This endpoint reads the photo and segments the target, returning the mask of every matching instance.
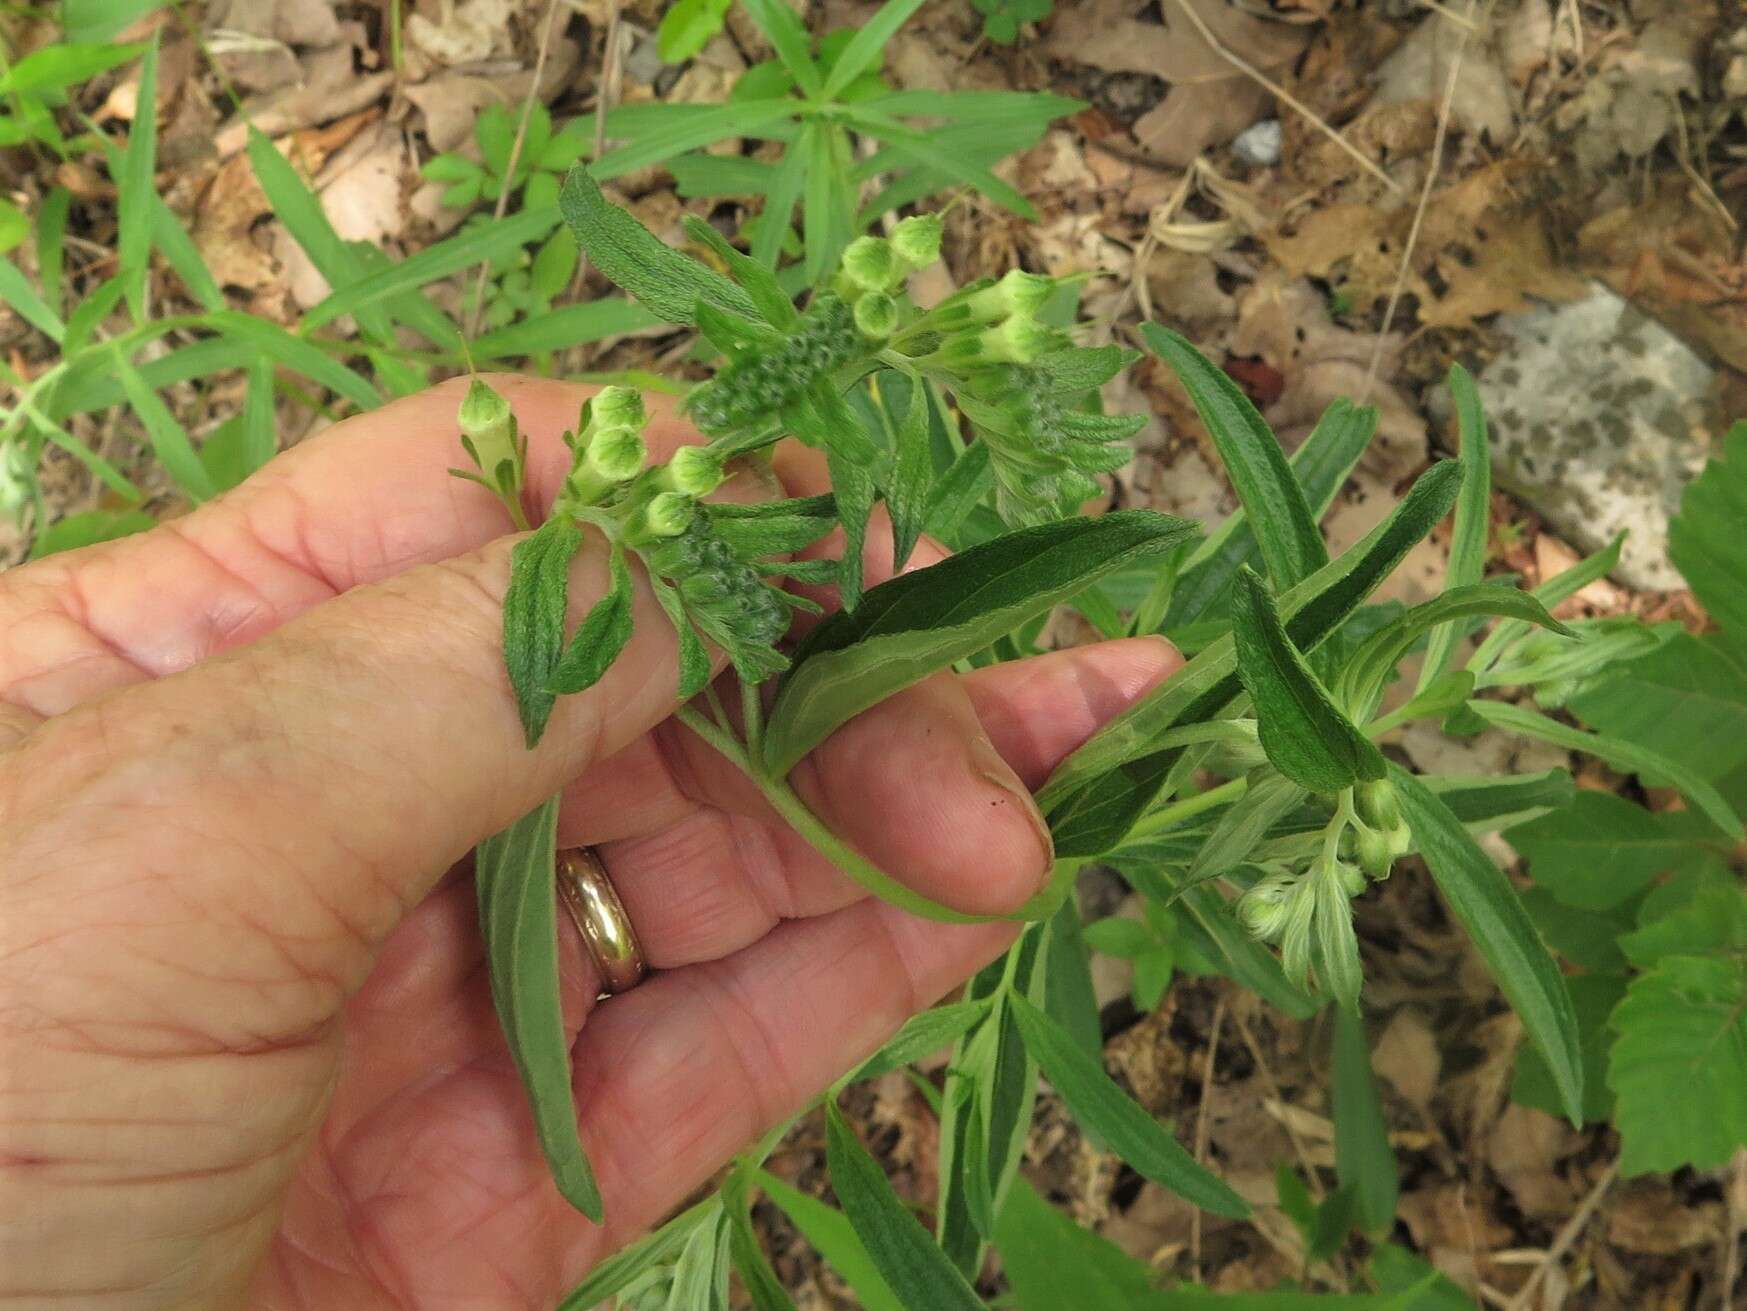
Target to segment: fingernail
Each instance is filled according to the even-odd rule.
[[[1042,853],[1042,861],[1036,875],[1035,884],[1040,887],[1047,881],[1054,864],[1053,836],[1031,793],[987,736],[979,733],[970,740],[970,762],[979,776],[1011,796],[1018,813],[1031,825]]]

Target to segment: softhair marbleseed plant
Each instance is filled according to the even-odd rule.
[[[1072,1031],[1088,1022],[1052,979],[1086,968],[1072,882],[1086,862],[1107,862],[1175,922],[1200,958],[1299,1018],[1326,1004],[1354,1015],[1363,977],[1351,901],[1417,853],[1522,1020],[1573,1119],[1583,1100],[1577,1023],[1564,980],[1512,886],[1474,838],[1566,803],[1573,791],[1565,771],[1492,778],[1420,778],[1387,759],[1376,741],[1409,720],[1438,719],[1454,734],[1500,725],[1672,782],[1726,836],[1741,822],[1711,786],[1675,764],[1478,692],[1503,686],[1545,692],[1551,705],[1647,636],[1567,628],[1548,610],[1612,567],[1619,544],[1530,592],[1483,580],[1490,486],[1485,427],[1471,379],[1453,366],[1461,459],[1431,466],[1371,533],[1332,560],[1317,524],[1375,432],[1376,411],[1337,401],[1290,460],[1244,394],[1180,336],[1149,323],[1140,336],[1181,380],[1225,463],[1241,508],[1214,532],[1148,510],[1079,514],[1145,417],[1102,414],[1097,391],[1138,353],[1074,344],[1061,281],[1017,270],[919,306],[905,280],[939,256],[941,219],[921,214],[846,245],[836,271],[796,304],[772,274],[695,217],[685,222],[697,259],[662,244],[577,169],[563,190],[564,217],[595,266],[660,317],[696,332],[722,362],[682,403],[705,442],[650,465],[641,395],[612,385],[589,400],[566,439],[574,461],[548,518],[516,546],[504,616],[504,655],[530,745],[539,740],[555,700],[598,682],[630,638],[633,556],[679,636],[681,720],[744,771],[800,835],[869,890],[921,916],[969,920],[908,890],[831,831],[787,784],[788,770],[846,720],[934,671],[1030,654],[1048,611],[1072,603],[1107,636],[1165,631],[1196,652],[1180,672],[1105,726],[1061,764],[1038,794],[1058,853],[1050,886],[1013,916],[1028,923],[1016,947],[970,982],[962,1001],[917,1017],[845,1084],[956,1041],[941,1112],[941,1192],[935,1241],[928,1241],[827,1099],[833,1186],[891,1288],[908,1307],[980,1305],[970,1285],[1014,1177],[1040,1072],[1084,1125],[1141,1173],[1217,1214],[1247,1215],[1247,1205],[1121,1091]],[[478,848],[477,888],[495,998],[560,1190],[596,1221],[602,1204],[579,1142],[558,1001],[553,875],[555,799]],[[775,1133],[741,1159],[719,1194],[596,1271],[566,1306],[673,1284],[673,1265],[729,1251],[751,1285],[762,1260],[737,1221]],[[521,526],[525,444],[504,399],[475,381],[459,423],[476,479],[502,498]],[[760,461],[785,437],[823,450],[833,494],[744,505],[710,501],[734,461]],[[1456,514],[1444,591],[1417,607],[1366,604],[1370,595],[1453,508]],[[957,553],[864,591],[861,552],[875,501],[886,504],[899,566],[926,529]],[[606,552],[612,586],[566,637],[568,567],[583,550]],[[791,645],[790,616],[812,606],[783,583],[835,583],[841,606]],[[712,680],[711,645],[725,655],[741,691],[736,723]],[[836,561],[789,558],[840,525],[848,545]],[[1417,683],[1384,711],[1385,690],[1419,651]],[[1460,668],[1459,639],[1499,621]]]

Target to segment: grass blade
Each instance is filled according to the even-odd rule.
[[[47,336],[58,345],[65,337],[66,327],[57,313],[35,292],[22,272],[12,261],[0,259],[0,300],[12,309],[24,320]]]
[[[819,70],[810,54],[811,40],[801,19],[784,0],[743,0],[744,6],[756,25],[770,41],[780,60],[804,93],[810,97],[819,98],[823,83]]]
[[[186,431],[151,387],[147,385],[131,362],[115,350],[112,355],[128,400],[146,429],[152,450],[176,484],[195,502],[204,501],[216,493],[213,484]]]
[[[1452,539],[1444,586],[1446,590],[1479,584],[1483,578],[1491,514],[1490,499],[1490,463],[1486,420],[1472,376],[1459,364],[1452,364],[1447,378],[1458,416],[1459,458],[1463,474],[1462,488],[1455,509]],[[1423,692],[1430,683],[1449,668],[1453,660],[1459,631],[1450,627],[1440,627],[1432,631],[1416,689]]]
[[[1367,1234],[1382,1235],[1393,1225],[1399,1192],[1398,1168],[1388,1137],[1362,1020],[1348,1007],[1336,1006],[1333,1052],[1333,1112],[1337,1177],[1341,1186],[1355,1188],[1360,1223]]]
[[[145,297],[151,246],[152,202],[156,199],[155,184],[156,144],[156,104],[158,41],[154,38],[141,63],[135,112],[118,176],[117,269],[124,286],[127,303],[137,322],[147,318]]]
[[[820,99],[832,100],[881,56],[887,44],[896,33],[921,6],[924,0],[888,0],[878,12],[861,26],[837,60],[825,84]]]

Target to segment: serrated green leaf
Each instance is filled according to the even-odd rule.
[[[1747,646],[1722,633],[1698,637],[1679,632],[1664,644],[1584,688],[1571,699],[1571,708],[1586,722],[1611,738],[1628,741],[1680,763],[1702,778],[1715,781],[1747,765]]]
[[[1166,550],[1195,533],[1193,524],[1145,511],[1125,511],[1090,519],[1074,519],[1014,532],[929,567],[900,576],[869,591],[856,611],[833,614],[807,636],[779,690],[763,741],[767,768],[781,775],[846,720],[932,672],[985,647],[1029,617],[1041,613],[1116,567]]]
[[[827,1164],[834,1189],[856,1233],[881,1276],[906,1311],[984,1311],[985,1306],[972,1287],[892,1190],[891,1184],[844,1119],[834,1101],[825,1102],[827,1127]]]
[[[1667,957],[1679,955],[1725,955],[1747,960],[1747,893],[1736,887],[1719,884],[1701,886],[1688,904],[1647,923],[1620,939],[1619,946],[1633,965],[1643,970],[1654,966]]]
[[[552,518],[512,549],[510,583],[504,598],[503,641],[505,662],[529,748],[538,743],[548,720],[556,697],[549,687],[563,651],[570,563],[583,542],[581,532],[567,517]]]
[[[1564,1113],[1576,1125],[1582,1124],[1583,1072],[1576,1017],[1567,986],[1508,880],[1438,797],[1411,773],[1392,765],[1389,771],[1405,819],[1413,833],[1415,845],[1451,907],[1554,1075]]]
[[[1669,956],[1632,981],[1609,1022],[1616,1036],[1610,1051],[1608,1080],[1616,1099],[1613,1119],[1621,1135],[1621,1173],[1627,1177],[1688,1166],[1705,1169],[1724,1165],[1747,1140],[1747,968],[1740,957]]]
[[[1710,825],[1694,813],[1652,813],[1612,793],[1580,790],[1570,806],[1509,830],[1507,840],[1528,861],[1530,877],[1561,902],[1577,909],[1607,910],[1642,892],[1658,877],[1722,847]]]
[[[1146,344],[1174,370],[1196,407],[1224,463],[1275,587],[1284,592],[1328,563],[1327,550],[1302,489],[1294,477],[1276,437],[1242,391],[1181,335],[1150,322],[1141,328]]]
[[[734,283],[662,243],[628,212],[608,202],[588,170],[579,166],[567,174],[559,205],[579,244],[602,273],[666,322],[693,325],[695,305],[701,300],[744,317],[756,317],[757,309],[750,297]]]
[[[1340,792],[1360,781],[1382,779],[1386,767],[1380,751],[1340,711],[1288,637],[1273,600],[1259,576],[1246,567],[1240,568],[1233,604],[1233,632],[1239,675],[1255,707],[1262,744],[1274,766],[1299,786],[1322,793]]]
[[[623,550],[615,544],[611,552],[611,578],[609,592],[593,605],[578,627],[549,676],[547,690],[556,695],[576,694],[591,687],[602,678],[624,649],[632,634],[633,616],[633,595],[631,579]]]
[[[555,797],[505,830],[480,843],[475,855],[475,877],[481,926],[494,1002],[514,1060],[530,1099],[537,1132],[557,1186],[568,1202],[599,1225],[603,1218],[602,1199],[577,1132],[570,1053],[562,1021],[556,935],[555,851],[558,802]]]
[[[1457,502],[1444,586],[1446,591],[1480,584],[1484,571],[1491,515],[1490,493],[1491,471],[1486,420],[1472,376],[1459,364],[1452,364],[1447,378],[1458,418],[1459,455],[1463,474],[1462,490]],[[1449,668],[1459,635],[1455,629],[1444,627],[1433,629],[1417,686],[1422,690]]]
[[[1393,1225],[1399,1193],[1399,1171],[1388,1136],[1363,1023],[1355,1012],[1345,1007],[1336,1007],[1333,1047],[1333,1113],[1337,1178],[1343,1188],[1353,1188],[1359,1222],[1367,1235],[1385,1234]]]
[[[1712,459],[1683,493],[1680,512],[1669,524],[1669,555],[1697,597],[1724,630],[1747,641],[1747,544],[1742,541],[1741,525],[1747,521],[1747,422],[1736,422],[1724,439],[1720,456]]]
[[[1022,997],[1008,998],[1027,1049],[1075,1117],[1093,1131],[1132,1168],[1201,1208],[1223,1216],[1242,1220],[1251,1213],[1247,1203],[1183,1149],[1174,1138],[1110,1079],[1099,1062],[1085,1052],[1059,1024]]]
[[[1727,801],[1710,784],[1687,767],[1647,749],[1617,738],[1585,732],[1518,706],[1490,700],[1470,701],[1470,709],[1490,724],[1597,757],[1619,769],[1645,776],[1657,784],[1676,787],[1728,837],[1739,838],[1743,824]]]

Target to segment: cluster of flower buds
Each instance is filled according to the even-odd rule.
[[[844,251],[834,285],[837,294],[851,305],[857,331],[871,343],[885,343],[901,328],[909,303],[903,299],[902,285],[907,276],[938,259],[943,225],[940,216],[931,214],[906,218],[897,223],[890,237],[859,236]]]
[[[1412,848],[1412,834],[1401,813],[1393,784],[1384,779],[1357,784],[1354,791],[1355,831],[1355,849],[1361,867],[1371,879],[1380,880],[1387,878],[1395,862]]]
[[[765,578],[756,564],[746,559],[714,529],[708,516],[688,499],[681,529],[644,544],[642,553],[650,571],[674,585],[690,619],[709,638],[729,654],[741,676],[761,679],[786,667],[786,661],[774,648],[789,628],[793,599]],[[667,501],[678,511],[679,492],[659,494],[651,504]]]
[[[694,422],[705,435],[718,436],[768,421],[821,378],[828,375],[864,349],[850,306],[843,298],[830,291],[820,293],[779,345],[728,365],[691,394],[686,405]]]
[[[607,386],[584,404],[576,429],[563,437],[573,456],[573,463],[554,508],[570,511],[599,504],[643,473],[648,454],[643,432],[649,419],[640,393],[629,387]]]

